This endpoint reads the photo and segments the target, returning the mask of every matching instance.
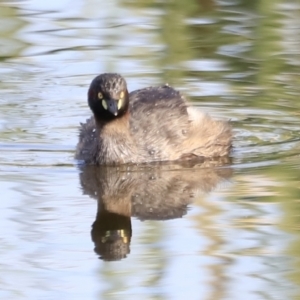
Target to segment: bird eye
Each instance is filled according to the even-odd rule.
[[[103,99],[103,95],[100,91],[98,94],[98,99],[101,99],[99,100]]]
[[[123,90],[120,94],[120,98],[123,98],[124,97],[124,93]]]

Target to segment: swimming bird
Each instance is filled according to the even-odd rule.
[[[88,104],[94,115],[81,125],[75,158],[86,164],[109,165],[132,164],[209,158],[227,156],[230,152],[232,141],[232,130],[229,121],[214,120],[211,116],[188,104],[185,98],[176,90],[168,85],[140,89],[129,93],[125,79],[121,75],[113,73],[105,73],[94,78],[90,85],[88,92]]]

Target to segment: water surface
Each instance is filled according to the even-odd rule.
[[[57,1],[0,1],[0,178],[1,196],[0,297],[5,299],[241,299],[300,299],[299,246],[300,117],[299,86],[300,7],[298,1],[210,1],[140,1],[120,0],[101,2],[93,0]],[[106,170],[100,171],[93,168],[79,168],[73,158],[78,134],[78,125],[91,115],[86,102],[87,87],[92,79],[101,72],[119,72],[127,78],[129,90],[168,82],[176,87],[196,105],[218,118],[231,118],[235,134],[232,161],[216,161],[208,165],[168,165],[163,168]]]

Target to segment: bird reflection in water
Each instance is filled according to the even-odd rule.
[[[204,161],[195,163],[189,162],[167,164],[145,165],[134,166],[126,165],[115,167],[87,166],[80,166],[80,180],[83,192],[98,201],[98,206],[96,219],[92,226],[91,236],[95,246],[95,251],[101,259],[108,261],[122,260],[130,253],[130,244],[132,235],[131,216],[135,217],[141,220],[165,220],[179,218],[187,213],[188,207],[198,195],[212,191],[219,183],[230,178],[233,170],[228,166],[230,163],[229,158],[223,157],[217,159]]]

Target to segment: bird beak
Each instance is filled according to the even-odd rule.
[[[107,99],[109,100],[105,100],[107,105],[107,110],[115,116],[119,115],[118,114],[118,101],[117,101],[113,99]]]

